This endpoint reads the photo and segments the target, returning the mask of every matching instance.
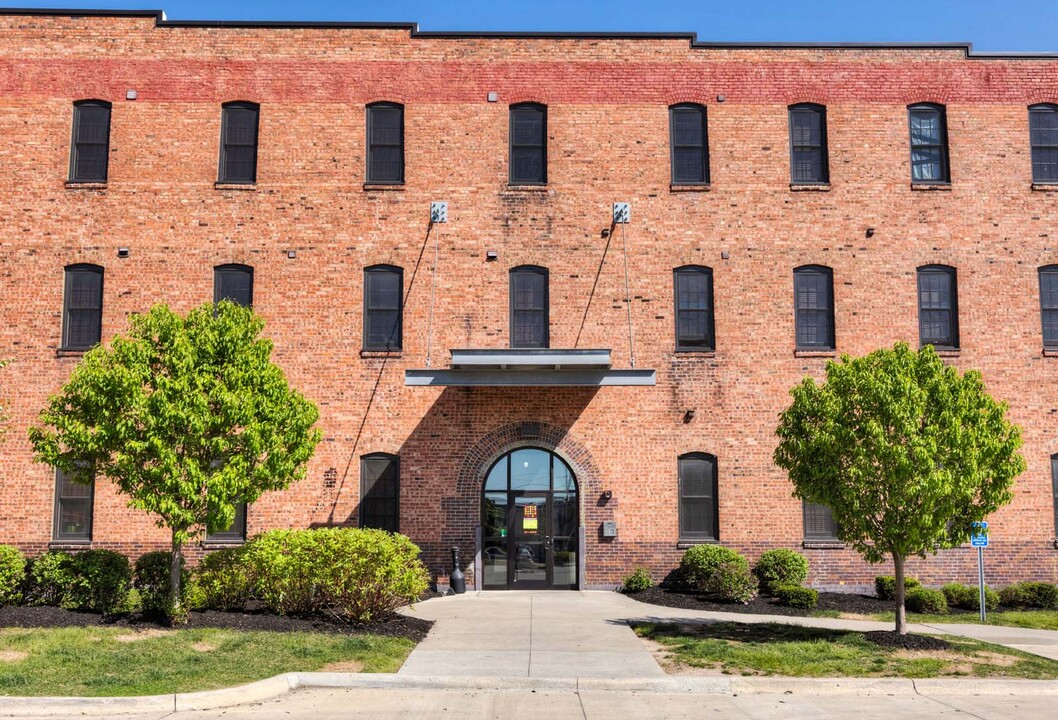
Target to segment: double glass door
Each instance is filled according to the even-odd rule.
[[[521,449],[505,455],[490,470],[483,493],[483,588],[488,589],[573,589],[577,587],[577,564],[579,515],[575,479],[565,462],[547,450]]]

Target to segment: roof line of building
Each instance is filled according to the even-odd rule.
[[[0,15],[43,16],[65,16],[132,17],[153,18],[158,27],[185,27],[251,29],[385,29],[408,30],[410,37],[448,39],[615,39],[687,40],[692,48],[707,49],[815,49],[926,50],[937,49],[962,50],[967,58],[982,59],[1037,59],[1058,58],[1058,52],[1040,51],[977,52],[971,42],[908,43],[896,42],[728,42],[700,41],[696,32],[618,32],[488,31],[420,31],[417,23],[403,22],[287,21],[203,20],[169,20],[163,10],[126,10],[47,8],[0,8]]]

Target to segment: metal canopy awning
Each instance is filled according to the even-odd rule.
[[[452,349],[450,369],[414,369],[405,371],[405,386],[469,386],[516,387],[581,386],[586,387],[619,386],[652,386],[656,384],[655,370],[612,369],[609,349],[582,350],[578,349],[516,349]]]

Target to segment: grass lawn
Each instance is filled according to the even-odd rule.
[[[26,696],[128,696],[209,690],[246,683],[290,671],[312,671],[326,669],[348,672],[395,672],[415,645],[411,639],[363,635],[345,635],[314,633],[284,633],[214,629],[148,630],[91,627],[85,628],[31,629],[11,628],[0,630],[0,694]]]
[[[1058,611],[1032,610],[1034,611],[1007,611],[986,613],[986,624],[1048,630],[1058,630]],[[910,623],[937,624],[942,623],[977,624],[981,623],[977,613],[935,614],[918,614],[909,612],[906,619]],[[895,612],[872,614],[871,619],[888,622],[895,622]],[[832,617],[842,617],[838,614]],[[861,615],[856,618],[863,619]]]
[[[810,677],[829,677],[833,676],[925,678],[961,676],[1048,679],[1058,678],[1058,663],[1003,647],[963,638],[946,637],[952,648],[938,651],[907,650],[882,647],[866,639],[863,633],[774,624],[745,624],[725,622],[709,625],[688,626],[664,624],[642,624],[634,628],[639,636],[658,642],[678,672],[680,667],[709,668],[726,674]]]

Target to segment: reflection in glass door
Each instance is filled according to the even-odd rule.
[[[483,588],[488,589],[535,589],[554,588],[573,589],[577,587],[579,506],[575,479],[566,462],[549,451],[529,448],[512,451],[498,460],[487,474],[482,500],[482,540]]]

